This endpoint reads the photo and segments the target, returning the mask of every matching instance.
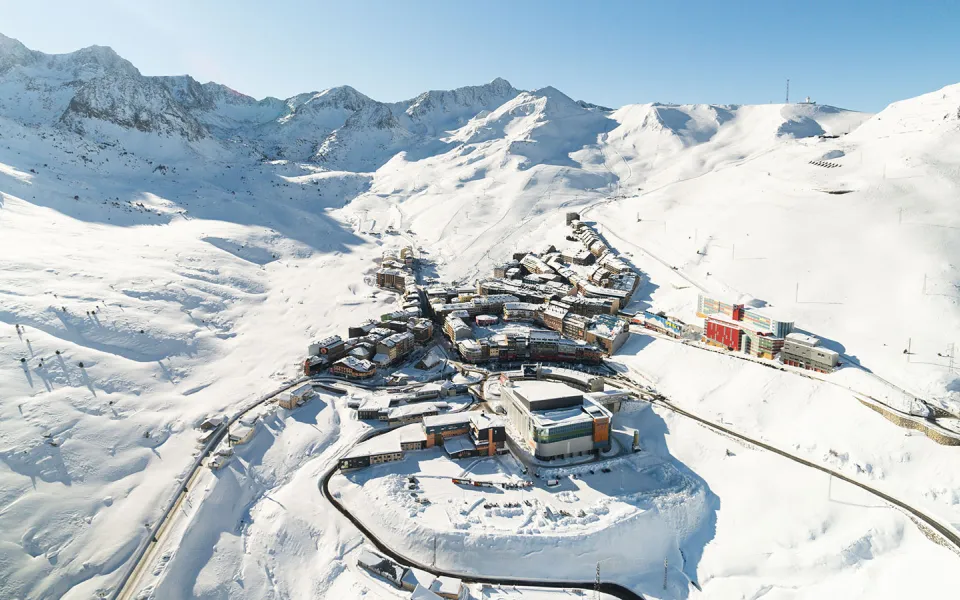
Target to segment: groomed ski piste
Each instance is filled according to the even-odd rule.
[[[654,308],[690,318],[699,288],[752,296],[785,311],[870,371],[840,370],[843,384],[893,404],[907,392],[957,414],[960,382],[945,356],[959,329],[956,227],[959,87],[955,86],[895,104],[875,116],[814,105],[724,106],[634,105],[611,111],[581,106],[553,88],[522,93],[501,80],[455,93],[434,92],[402,106],[379,104],[344,87],[314,95],[295,111],[280,101],[251,102],[221,91],[194,107],[171,91],[167,107],[151,106],[137,90],[159,84],[104,47],[51,60],[2,37],[0,45],[0,498],[0,596],[14,598],[109,597],[199,451],[196,426],[207,416],[227,413],[297,377],[306,343],[394,308],[395,295],[375,289],[370,277],[393,228],[412,238],[443,280],[471,281],[511,253],[564,238],[563,212],[578,209],[651,279],[628,309]],[[594,508],[601,488],[611,511],[588,523],[545,523],[537,534],[503,532],[509,520],[456,512],[446,520],[413,514],[379,528],[413,557],[433,559],[435,537],[506,542],[518,555],[487,552],[492,567],[527,577],[594,579],[598,557],[603,575],[648,597],[950,597],[954,588],[948,576],[960,558],[904,514],[868,493],[654,407],[635,416],[644,451],[680,476],[683,501],[663,510],[615,483],[582,479],[577,501]],[[201,471],[133,595],[146,598],[404,598],[357,567],[355,556],[367,542],[323,497],[317,482],[366,431],[335,396],[323,394],[297,411],[264,412],[253,437],[221,471]],[[613,359],[682,407],[883,489],[956,529],[960,523],[960,475],[954,449],[895,426],[834,385],[636,333]],[[343,494],[384,493],[383,502],[361,504],[374,525],[392,510],[383,475]],[[651,528],[620,538],[606,516],[631,511]],[[118,112],[78,109],[111,97]],[[74,81],[91,82],[73,109]],[[147,116],[133,129],[124,107]],[[481,597],[538,598],[502,590]],[[667,594],[663,590],[663,558],[670,564]],[[841,166],[824,170],[810,160],[828,160]],[[456,109],[431,111],[442,98]]]

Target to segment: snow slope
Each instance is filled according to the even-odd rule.
[[[652,306],[690,318],[699,286],[713,293],[746,294],[791,313],[799,324],[891,384],[864,372],[843,372],[843,384],[895,400],[902,388],[952,410],[960,408],[960,379],[944,356],[960,330],[956,196],[960,182],[960,86],[951,86],[871,115],[814,105],[714,106],[633,105],[613,111],[572,100],[551,87],[522,93],[503,80],[386,105],[345,87],[280,99],[254,100],[218,84],[201,84],[185,76],[148,78],[106,47],[48,56],[0,36],[0,365],[0,597],[85,598],[109,591],[197,450],[195,424],[293,378],[307,342],[392,307],[393,297],[372,287],[370,277],[383,245],[408,240],[422,247],[428,273],[469,282],[514,252],[563,240],[563,212],[577,209],[651,278],[630,309]],[[749,597],[784,589],[819,590],[829,597],[864,588],[892,598],[913,580],[912,560],[927,560],[945,570],[957,562],[888,510],[818,503],[823,494],[796,495],[798,522],[790,519],[777,488],[808,476],[761,458],[720,462],[715,434],[670,420],[663,451],[686,463],[719,496],[718,524],[691,576],[718,581],[711,597]],[[676,349],[636,335],[621,360],[652,377],[670,396],[785,447],[799,445],[804,454],[879,482],[955,524],[960,487],[949,450],[897,428],[835,389]],[[225,587],[238,571],[267,596],[273,584],[259,560],[292,581],[311,566],[321,579],[284,592],[293,597],[354,597],[366,586],[344,558],[360,541],[307,493],[321,467],[305,455],[331,453],[343,427],[320,412],[286,447],[279,422],[260,429],[253,452],[267,469],[280,462],[288,472],[259,481],[235,476],[223,496],[237,499],[229,514],[263,514],[249,533],[196,530],[190,553],[171,563],[155,589],[165,597],[244,595],[242,587]],[[807,556],[788,568],[772,568],[762,556]],[[924,580],[929,595],[948,593],[942,580]],[[184,590],[177,578],[199,573],[196,589]],[[770,521],[745,518],[774,506]],[[406,238],[376,237],[391,225]],[[841,165],[828,169],[809,163],[818,159]]]

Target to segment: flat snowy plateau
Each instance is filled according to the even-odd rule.
[[[745,295],[785,313],[858,365],[817,381],[637,333],[613,359],[687,410],[880,488],[960,530],[960,451],[898,427],[856,401],[852,389],[909,409],[911,396],[960,414],[960,362],[951,370],[951,346],[960,342],[960,84],[892,105],[875,116],[814,104],[739,106],[641,104],[612,110],[577,101],[552,88],[521,92],[500,78],[486,85],[425,93],[403,103],[379,103],[348,87],[261,101],[187,77],[146,77],[108,48],[94,47],[63,55],[44,55],[0,34],[0,598],[86,598],[110,595],[198,452],[196,426],[208,415],[226,413],[298,376],[308,342],[394,308],[395,296],[376,289],[371,276],[384,247],[413,242],[438,278],[471,282],[512,253],[564,242],[564,212],[577,211],[650,278],[628,309],[660,309],[692,321],[698,292]],[[954,598],[960,557],[899,511],[851,485],[723,436],[656,407],[631,417],[647,448],[694,484],[695,522],[673,524],[678,534],[615,540],[619,559],[607,571],[645,597],[761,598]],[[335,396],[324,396],[299,410],[265,414],[252,441],[223,470],[202,472],[139,593],[148,598],[400,598],[355,566],[362,536],[322,498],[317,479],[366,429]],[[591,580],[604,536],[582,536],[556,561],[492,554],[497,575]],[[682,553],[684,580],[662,589],[662,558]],[[434,552],[431,534],[403,539],[411,557]],[[524,549],[526,532],[503,547]]]

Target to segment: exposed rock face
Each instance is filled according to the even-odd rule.
[[[78,131],[84,131],[84,119],[94,119],[141,131],[183,136],[188,140],[197,140],[207,135],[207,130],[184,107],[173,98],[168,89],[159,83],[140,76],[134,77],[112,75],[95,78],[82,84],[61,117],[62,122]]]

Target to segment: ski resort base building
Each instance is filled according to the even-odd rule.
[[[545,380],[522,381],[509,380],[501,386],[501,393],[510,423],[522,443],[528,447],[538,460],[549,460],[596,453],[610,449],[610,424],[612,413],[591,397],[566,384]]]

